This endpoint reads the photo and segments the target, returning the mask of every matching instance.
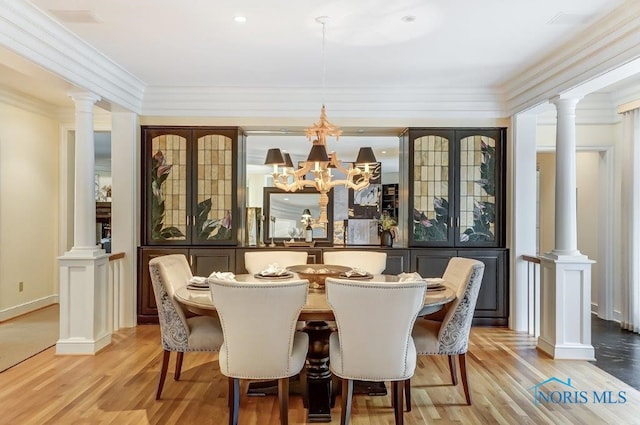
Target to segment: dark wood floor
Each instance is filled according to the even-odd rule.
[[[592,344],[595,350],[596,361],[592,363],[596,366],[616,377],[635,389],[640,390],[640,335],[620,328],[620,324],[616,322],[602,320],[592,315]]]

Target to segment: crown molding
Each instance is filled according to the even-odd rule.
[[[317,119],[322,102],[326,104],[328,113],[332,118],[353,119],[448,117],[504,118],[499,96],[488,90],[467,89],[441,90],[426,89],[362,88],[330,88],[325,90],[324,97],[321,90],[315,88],[207,87],[169,87],[149,86],[145,92],[142,115],[149,116],[175,116],[260,117],[268,118],[281,117]]]
[[[502,86],[503,92],[506,93],[504,106],[506,111],[510,115],[529,109],[557,95],[561,94],[620,66],[640,57],[640,45],[637,40],[640,35],[640,2],[629,0],[621,6],[535,63]]]
[[[27,95],[23,93],[3,87],[0,87],[0,102],[6,104],[13,106],[20,109],[50,118],[57,119],[58,110],[55,106],[44,101]]]
[[[0,43],[15,52],[82,89],[87,90],[134,112],[140,111],[144,90],[144,83],[90,45],[46,15],[32,4],[24,1],[0,0]]]

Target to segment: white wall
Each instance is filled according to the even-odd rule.
[[[58,275],[57,267],[59,215],[58,197],[59,161],[59,125],[55,120],[14,107],[0,103],[0,321],[57,301]],[[24,290],[20,293],[18,289],[21,280],[24,284]]]

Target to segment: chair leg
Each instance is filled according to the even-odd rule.
[[[411,384],[410,379],[408,379],[404,381],[404,391],[405,395],[406,411],[409,412],[412,410],[411,401]]]
[[[170,351],[164,349],[162,366],[160,374],[156,396],[156,400],[160,399],[165,380],[169,362],[170,358]]]
[[[178,352],[177,354],[177,358],[175,367],[174,380],[178,381],[180,378],[184,352]]]
[[[288,419],[289,385],[289,377],[285,378],[278,379],[278,395],[279,399],[280,419],[281,425],[288,425]]]
[[[238,425],[239,409],[239,404],[240,390],[239,385],[240,381],[238,378],[234,378],[228,377],[228,393],[229,415],[229,425]]]
[[[466,353],[458,355],[460,365],[461,375],[467,405],[472,405],[471,395],[469,390],[466,363]]]
[[[353,389],[353,380],[349,379],[343,378],[342,383],[342,400],[341,421],[341,425],[348,425],[350,420],[351,412],[352,401]]]
[[[401,381],[392,381],[392,387],[394,403],[394,409],[395,425],[403,425],[404,416],[403,413],[403,393],[404,383]]]
[[[455,355],[448,355],[449,366],[450,370],[451,378],[453,384],[455,387],[458,383],[457,376],[457,369],[455,359]]]

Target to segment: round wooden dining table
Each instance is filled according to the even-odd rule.
[[[306,322],[304,330],[309,336],[310,340],[306,371],[306,382],[301,390],[304,397],[304,404],[307,409],[309,422],[330,422],[335,393],[333,389],[331,373],[328,366],[328,339],[332,330],[327,322],[334,321],[335,317],[327,301],[325,290],[309,289],[307,300],[299,316],[299,320]],[[207,288],[191,289],[185,286],[177,290],[174,298],[192,312],[199,315],[217,315],[211,296],[211,291]],[[429,314],[441,310],[443,306],[456,298],[455,292],[446,283],[436,290],[427,289],[423,308],[419,315]],[[248,274],[235,275],[235,281],[244,282],[271,283],[286,281],[287,279],[272,280],[261,278]],[[396,275],[376,275],[370,281],[395,283],[399,281]],[[387,394],[383,384],[381,384],[382,391],[369,389],[363,391],[375,395]],[[263,394],[268,392],[261,390],[257,390],[252,395]],[[247,312],[247,320],[253,320],[250,312]],[[290,279],[300,279],[295,273]]]
[[[176,300],[185,305],[188,310],[198,315],[216,315],[209,288],[199,289],[190,289],[185,286],[176,291],[175,296]],[[308,294],[307,301],[298,318],[302,321],[331,321],[335,320],[333,313],[327,302],[325,291],[321,290],[310,289]],[[441,310],[443,306],[456,298],[455,292],[445,283],[441,289],[433,290],[428,289],[426,294],[423,308],[419,315],[425,315]],[[288,281],[286,279],[271,280],[257,277],[250,274],[235,275],[235,280],[241,282],[256,282],[268,283]],[[391,283],[398,282],[398,277],[394,275],[376,275],[370,280],[378,282],[382,281]],[[299,279],[296,274],[288,280]],[[359,281],[366,283],[367,279]]]

